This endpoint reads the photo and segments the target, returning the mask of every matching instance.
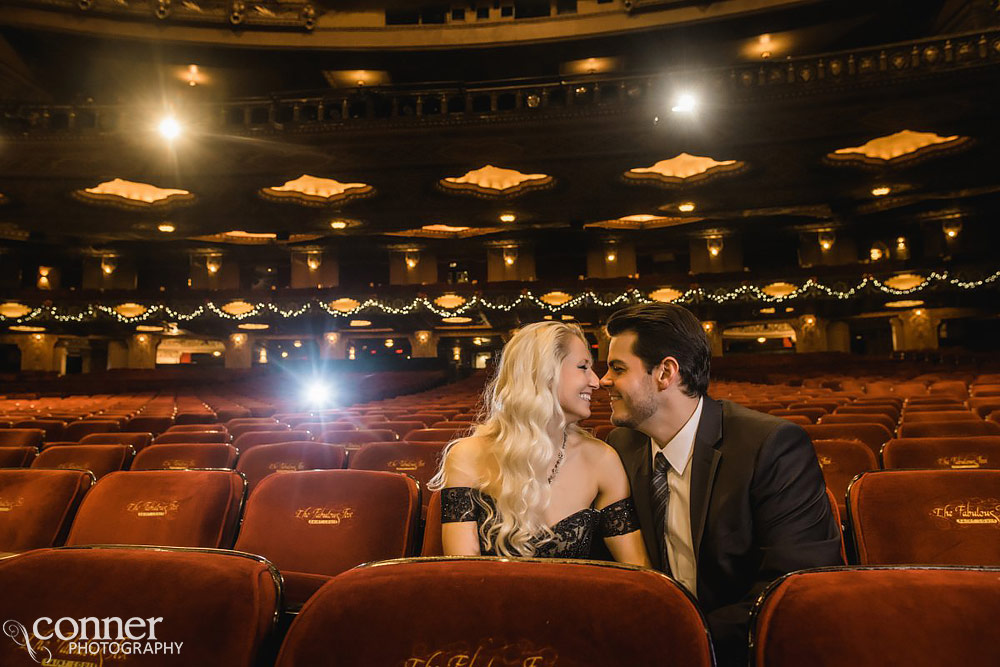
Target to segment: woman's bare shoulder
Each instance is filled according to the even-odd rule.
[[[610,445],[588,433],[584,432],[580,434],[580,444],[581,450],[585,458],[594,465],[606,465],[610,462],[619,461],[617,453]]]

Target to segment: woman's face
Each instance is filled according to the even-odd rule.
[[[593,391],[599,387],[599,380],[592,368],[592,358],[589,350],[584,342],[575,336],[572,336],[568,348],[568,353],[561,366],[558,398],[568,423],[574,423],[589,417],[591,413],[590,403]]]

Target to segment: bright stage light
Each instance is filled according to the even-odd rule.
[[[306,385],[302,395],[303,402],[307,403],[314,406],[320,406],[329,404],[333,397],[333,392],[330,386],[326,383],[320,380],[313,380]]]
[[[692,114],[697,110],[698,102],[696,97],[690,93],[682,93],[676,98],[672,107],[671,108],[672,112],[677,113]]]
[[[173,116],[169,116],[162,119],[158,125],[158,129],[162,136],[169,141],[176,139],[181,134],[181,127],[177,120]]]

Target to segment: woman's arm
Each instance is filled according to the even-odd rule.
[[[442,495],[442,545],[444,555],[473,556],[481,555],[477,524],[474,509],[471,513],[471,520],[454,520],[470,514],[467,507],[445,506],[447,502],[454,503],[462,501],[457,499],[448,500],[448,488],[476,488],[479,482],[478,465],[478,445],[473,438],[465,438],[455,443],[449,450],[444,462],[444,487],[441,491]]]
[[[598,494],[594,506],[602,512],[601,523],[603,540],[616,561],[647,567],[652,567],[638,524],[631,498],[631,492],[627,475],[617,454],[610,446],[602,443],[603,449],[598,468]]]

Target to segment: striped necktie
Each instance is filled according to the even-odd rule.
[[[667,511],[670,494],[670,489],[668,481],[668,476],[671,466],[662,452],[658,452],[654,459],[653,473],[651,477],[652,503],[656,525],[658,527],[657,542],[660,547],[660,553],[662,560],[662,571],[670,576],[671,572],[667,550],[667,535],[668,531],[667,520]]]

